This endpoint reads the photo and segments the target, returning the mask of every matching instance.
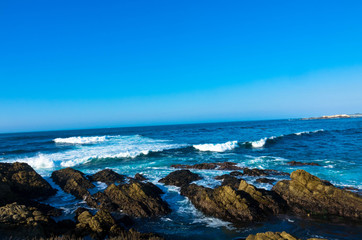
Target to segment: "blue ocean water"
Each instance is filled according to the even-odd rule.
[[[171,239],[234,239],[246,237],[250,233],[270,231],[286,231],[300,237],[324,237],[330,239],[362,239],[361,226],[352,226],[313,221],[290,216],[280,216],[272,218],[268,221],[243,228],[236,228],[230,223],[205,216],[193,207],[186,197],[180,196],[178,187],[159,185],[158,180],[176,169],[169,167],[173,164],[193,164],[205,162],[221,162],[230,161],[242,166],[253,168],[272,169],[291,172],[297,169],[303,169],[340,187],[352,187],[362,191],[362,118],[315,120],[278,120],[162,126],[82,130],[0,134],[0,162],[26,162],[30,165],[57,189],[60,189],[50,179],[51,172],[59,168],[73,167],[87,174],[91,174],[109,167],[119,173],[131,176],[140,172],[165,191],[164,199],[171,205],[173,212],[169,215],[162,218],[137,220],[135,228],[144,231],[157,232]],[[74,210],[80,206],[86,206],[84,202],[76,200],[72,195],[67,194],[60,190],[57,194],[44,202],[65,210],[65,214],[60,218],[72,218]],[[221,184],[214,177],[229,172],[214,170],[194,170],[204,178],[196,184],[213,187]],[[303,162],[316,162],[322,166],[290,167],[287,162],[292,160]],[[271,190],[272,185],[255,183],[256,178],[249,177],[245,180],[259,187]],[[104,189],[106,184],[98,183],[93,192]],[[288,178],[281,176],[274,179],[280,180]]]

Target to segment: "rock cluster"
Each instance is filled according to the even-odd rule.
[[[245,239],[248,240],[302,240],[300,239],[295,237],[290,234],[284,231],[282,232],[270,232],[260,233],[254,234],[256,235],[251,234]],[[320,238],[310,238],[306,240],[317,240]],[[319,239],[322,240],[324,239]]]
[[[244,168],[237,166],[237,163],[229,162],[220,162],[222,163],[217,162],[215,163],[203,163],[191,165],[186,165],[180,164],[172,165],[170,166],[174,168],[189,169],[196,169],[215,170],[241,170]]]
[[[318,178],[303,170],[298,170],[291,173],[291,180],[287,180],[279,181],[272,189],[277,193],[284,199],[285,199],[290,207],[295,213],[328,219],[335,220],[339,218],[344,218],[362,222],[362,198],[360,195],[344,190],[338,188],[329,183]]]
[[[305,163],[296,161],[290,161],[286,163],[291,166],[320,166],[320,164],[313,162],[309,162]]]

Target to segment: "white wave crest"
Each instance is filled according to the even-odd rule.
[[[146,155],[152,152],[159,152],[164,150],[180,148],[186,146],[181,144],[175,144],[170,141],[164,140],[157,140],[137,135],[133,135],[131,136],[108,136],[107,141],[99,142],[95,145],[81,145],[76,148],[69,150],[46,154],[40,154],[30,157],[9,160],[8,162],[25,162],[32,166],[35,169],[47,169],[61,167],[72,167],[78,165],[85,164],[95,159],[120,158],[134,158],[141,155]]]
[[[267,141],[270,140],[277,138],[274,136],[271,137],[266,137],[256,141],[252,141],[251,144],[253,148],[260,148],[264,147]]]
[[[108,136],[100,136],[84,137],[79,136],[75,137],[61,138],[56,138],[52,140],[56,143],[78,144],[86,144],[97,143],[106,141],[107,137]]]
[[[200,151],[207,151],[218,152],[222,152],[230,150],[232,150],[238,146],[238,141],[227,141],[229,142],[218,144],[205,144],[193,145],[194,148]]]
[[[310,131],[306,131],[295,133],[294,134],[299,136],[304,134],[308,134],[322,132],[325,130],[323,129],[318,129],[320,130]]]

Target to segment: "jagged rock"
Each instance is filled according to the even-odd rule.
[[[131,216],[138,217],[149,217],[160,216],[165,215],[171,212],[168,204],[162,199],[160,195],[163,194],[162,190],[153,184],[148,182],[147,183],[134,181],[127,184],[116,186],[115,184],[111,184],[103,193],[98,193],[92,196],[91,206],[96,207],[100,209],[106,209],[112,212],[115,211],[121,211],[126,214]]]
[[[251,234],[245,239],[248,240],[302,240],[300,239],[295,237],[290,234],[284,231],[282,232],[270,232],[260,233],[254,234],[256,235]],[[306,240],[315,240],[319,239],[322,240],[324,239],[316,238],[311,238]]]
[[[144,177],[145,176],[139,173],[137,173],[136,175],[135,173],[134,179],[139,181],[143,181],[148,180],[146,179],[148,178]]]
[[[256,182],[260,183],[264,183],[271,184],[272,185],[275,181],[276,183],[276,180],[267,178],[259,178],[255,180],[257,181]]]
[[[203,163],[192,165],[186,165],[180,164],[172,165],[170,166],[174,168],[189,169],[197,169],[216,170],[241,170],[244,168],[237,166],[236,167],[237,163],[229,162],[223,162],[221,163]]]
[[[53,189],[47,181],[45,180],[28,165],[29,164],[16,162],[14,163],[0,163],[0,204],[3,205],[14,201],[18,201],[21,199],[27,199],[35,198],[48,197],[56,193],[56,189]]]
[[[287,180],[279,181],[272,189],[280,195],[285,200],[295,213],[322,218],[332,220],[339,220],[348,219],[360,222],[362,221],[362,197],[357,194],[337,188],[331,184],[318,178],[303,170],[298,170],[291,173],[291,180]]]
[[[223,174],[225,175],[217,176],[214,178],[217,180],[222,180],[222,184],[220,185],[224,186],[228,185],[237,190],[239,186],[240,181],[241,180],[233,176],[230,175],[232,174]]]
[[[123,183],[125,179],[126,176],[125,175],[121,175],[117,173],[110,169],[106,169],[101,171],[100,171],[90,176],[89,179],[92,181],[98,181],[106,183],[108,185],[112,184],[113,183]]]
[[[163,183],[166,185],[172,185],[180,187],[184,185],[189,185],[191,182],[196,181],[202,179],[199,175],[188,170],[179,170],[172,172],[165,177],[159,180],[159,182]]]
[[[114,237],[111,237],[108,239],[113,240],[163,240],[164,238],[156,234],[152,233],[141,233],[133,229],[128,230],[130,231],[116,229],[118,230],[112,230]]]
[[[296,161],[290,161],[286,163],[291,166],[320,166],[320,164],[312,162],[305,163]]]
[[[88,189],[96,187],[85,177],[85,176],[81,171],[75,170],[71,168],[67,168],[55,171],[51,174],[51,177],[55,183],[59,185],[64,191],[71,194],[80,199],[82,199],[86,196],[91,195],[88,191]]]
[[[257,188],[256,187],[252,185],[247,183],[245,180],[241,180],[240,183],[238,190],[243,191],[249,194],[253,199],[259,203],[259,207],[265,211],[265,212],[270,211],[275,214],[280,214],[278,213],[286,212],[285,211],[287,207],[286,202],[278,195],[275,192]]]
[[[181,194],[188,197],[195,207],[207,215],[215,217],[238,224],[244,224],[261,220],[265,218],[265,213],[258,207],[259,203],[250,197],[250,195],[244,192],[236,190],[229,186],[221,186],[214,189],[208,188],[194,184],[189,185],[181,188]]]
[[[254,169],[244,168],[243,171],[243,175],[254,176],[265,176],[274,175],[289,176],[289,173],[282,172],[270,169]]]

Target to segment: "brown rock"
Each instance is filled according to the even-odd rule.
[[[254,234],[256,235],[251,234],[245,239],[248,240],[302,240],[300,239],[295,237],[290,234],[284,231],[282,232],[270,232],[260,233]],[[311,238],[307,240],[316,240],[320,238],[318,238]],[[322,240],[324,239],[319,239]]]
[[[272,189],[279,194],[285,200],[295,213],[331,220],[352,220],[360,222],[362,221],[362,198],[357,194],[334,187],[333,185],[314,176],[303,170],[298,170],[291,173],[291,180],[287,180],[279,181]]]
[[[320,164],[312,162],[306,163],[295,161],[291,161],[286,163],[291,166],[320,166]]]
[[[146,179],[148,178],[144,177],[145,176],[139,173],[137,173],[136,175],[135,173],[134,179],[138,180],[139,181],[143,181],[148,180]]]
[[[231,186],[232,188],[237,190],[239,186],[240,182],[240,179],[236,178],[237,177],[232,176],[229,174],[223,174],[225,175],[217,176],[214,178],[217,180],[222,180],[222,186]]]
[[[83,199],[84,197],[89,195],[88,189],[90,188],[94,188],[95,186],[87,179],[83,173],[77,170],[71,169],[73,168],[66,168],[60,170],[54,171],[51,175],[51,177],[55,183],[59,185],[64,191],[71,194],[80,199]]]

